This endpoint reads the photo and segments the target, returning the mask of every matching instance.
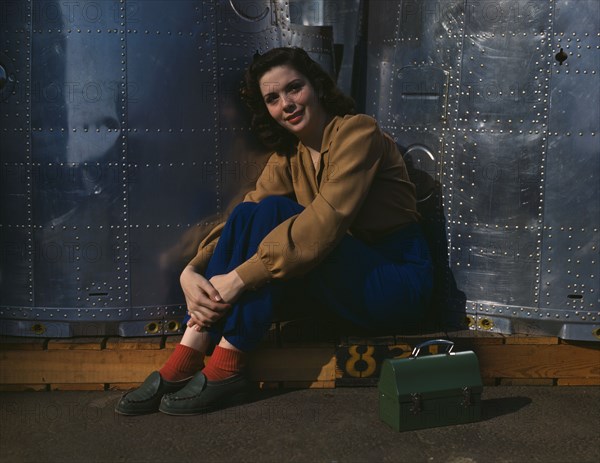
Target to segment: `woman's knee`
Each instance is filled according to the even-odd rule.
[[[251,202],[242,202],[235,207],[229,217],[230,220],[240,218],[245,219],[250,217],[255,210],[258,204]]]
[[[303,207],[296,202],[284,196],[268,196],[256,204],[256,213],[279,216],[284,215],[288,215],[290,216],[298,213],[302,211]]]

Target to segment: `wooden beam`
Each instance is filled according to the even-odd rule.
[[[106,338],[100,337],[79,337],[81,338],[54,339],[50,339],[47,345],[46,349],[51,350],[102,350],[106,341]]]
[[[502,378],[567,378],[600,377],[600,346],[585,348],[569,345],[537,345],[485,345],[475,346],[474,350],[478,357],[482,376]]]
[[[160,368],[171,354],[172,349],[120,350],[106,350],[57,349],[42,351],[4,351],[0,353],[0,384],[33,384],[44,383],[48,384],[91,383],[133,383],[143,381],[149,373]],[[335,381],[335,363],[334,350],[330,348],[298,348],[296,349],[262,349],[252,354],[250,378],[254,380],[268,381]]]
[[[60,349],[40,351],[4,351],[0,353],[0,384],[77,383],[120,383],[142,381],[152,371],[160,368],[170,354],[172,350],[146,350],[142,351],[126,350],[67,350]]]

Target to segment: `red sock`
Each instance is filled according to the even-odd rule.
[[[203,373],[209,381],[217,381],[226,379],[240,372],[244,369],[246,361],[246,353],[231,349],[221,348],[220,346],[216,346],[212,355],[206,367],[204,368]]]
[[[188,378],[203,368],[204,353],[182,344],[178,344],[175,349],[175,350],[164,365],[159,371],[162,378],[168,381],[179,381]]]

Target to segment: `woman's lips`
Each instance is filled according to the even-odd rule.
[[[297,124],[301,119],[304,113],[304,111],[299,111],[299,112],[292,114],[290,117],[286,118],[286,121],[292,124]]]

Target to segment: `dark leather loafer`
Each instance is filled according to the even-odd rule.
[[[162,378],[158,371],[153,371],[138,388],[123,395],[118,402],[115,408],[115,412],[124,415],[139,415],[157,412],[159,408],[160,402],[164,394],[175,392],[185,387],[190,381],[192,377],[186,379],[181,381],[173,382],[167,381]]]
[[[219,381],[208,381],[206,377],[202,372],[198,372],[183,389],[177,392],[164,395],[160,404],[159,411],[172,415],[192,415],[204,413],[236,404],[245,402],[248,398],[250,390],[250,384],[244,375],[236,375],[230,378]]]

